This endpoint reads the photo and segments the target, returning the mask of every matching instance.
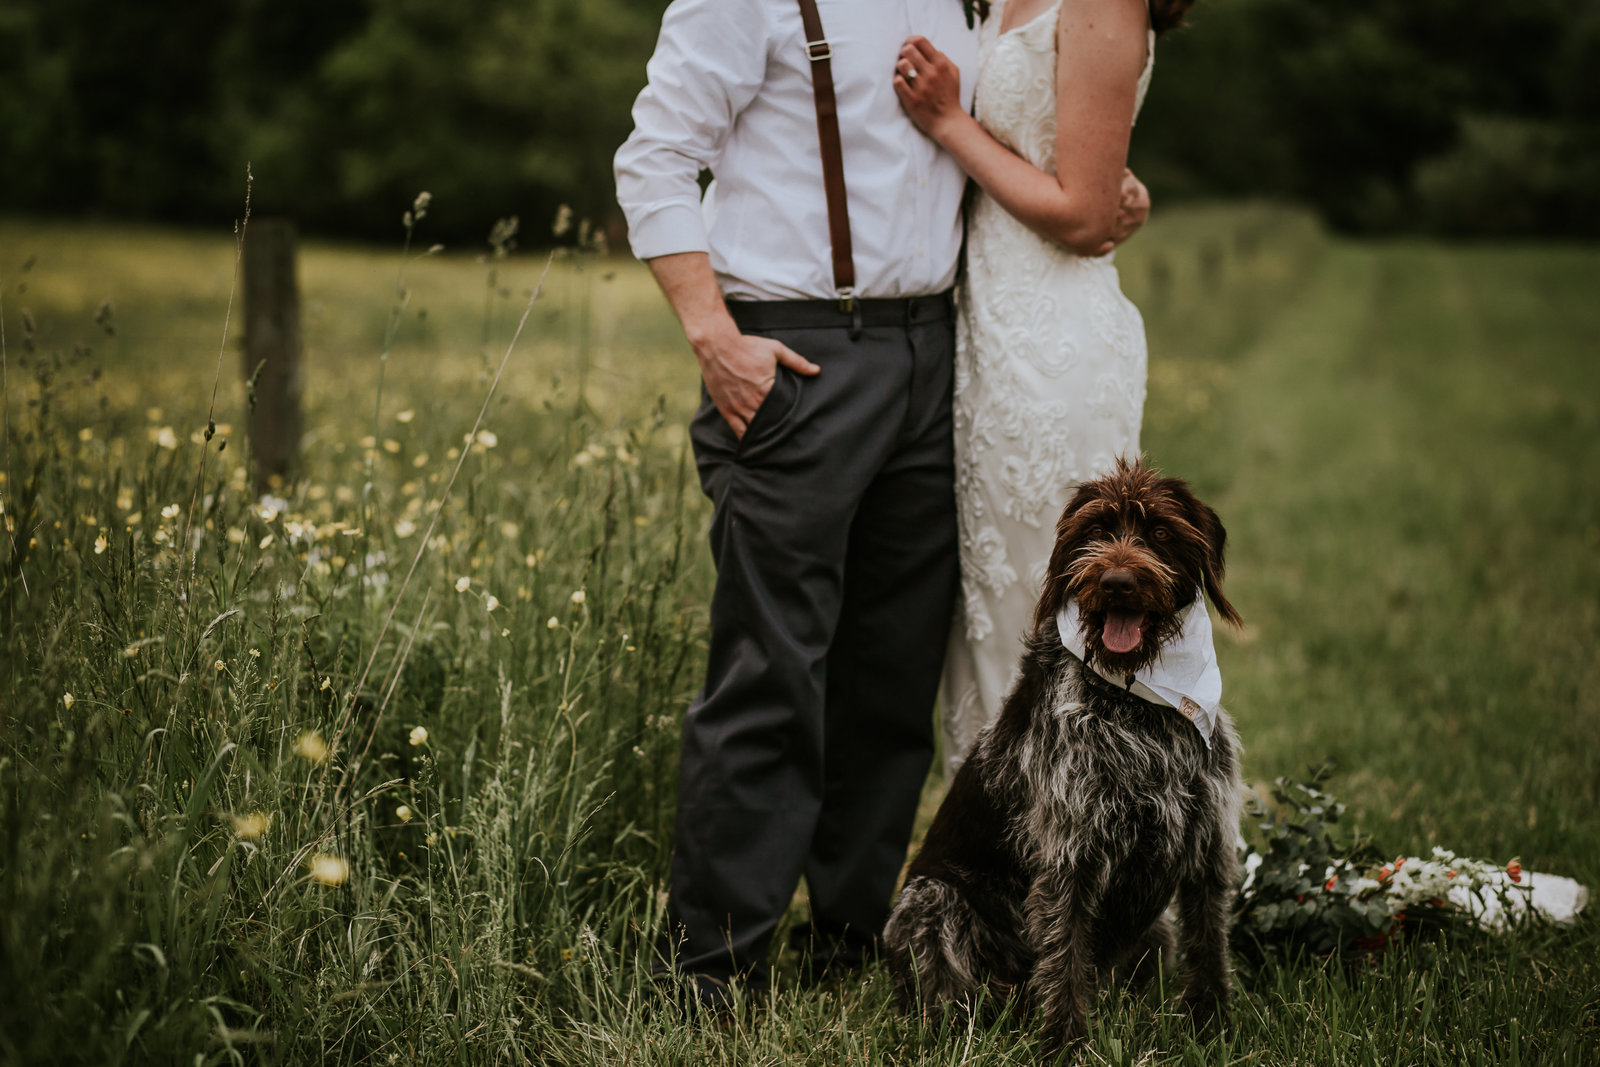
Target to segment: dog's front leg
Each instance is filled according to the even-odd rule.
[[[1185,955],[1184,999],[1197,1024],[1206,1025],[1218,1020],[1226,1011],[1230,992],[1229,919],[1231,890],[1236,859],[1232,844],[1213,832],[1199,868],[1181,882],[1179,888],[1180,939]]]
[[[1086,1001],[1090,984],[1090,929],[1092,907],[1066,870],[1053,870],[1040,874],[1031,885],[1026,907],[1029,936],[1037,956],[1028,989],[1029,1001],[1041,1011],[1045,1037],[1052,1050],[1066,1049],[1086,1034]]]

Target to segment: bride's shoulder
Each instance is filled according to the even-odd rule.
[[[1142,74],[1150,56],[1152,22],[1149,0],[1061,0],[1056,32],[1059,54],[1065,59],[1070,55],[1079,63],[1090,62],[1097,68],[1109,63],[1111,72],[1127,66],[1136,77]],[[1063,74],[1069,64],[1063,62]]]
[[[1142,41],[1152,25],[1151,0],[1053,0],[1047,6],[1060,9],[1056,24],[1058,35],[1089,30],[1096,37],[1120,37],[1133,32]]]

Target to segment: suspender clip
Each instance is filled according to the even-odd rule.
[[[840,312],[851,316],[851,323],[849,329],[850,340],[859,340],[864,329],[862,306],[853,287],[842,287],[837,290],[838,298],[838,307]]]

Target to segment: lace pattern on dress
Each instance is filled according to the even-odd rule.
[[[983,724],[996,714],[1011,679],[1053,542],[1054,522],[1073,485],[1110,470],[1119,455],[1138,453],[1147,360],[1142,318],[1121,291],[1112,256],[1081,258],[1041,238],[980,192],[968,218],[967,272],[958,307],[954,416],[962,582],[960,616],[954,628],[943,697],[946,759],[956,766]],[[1002,143],[1047,173],[1055,172],[1058,2],[1038,17],[1001,35],[999,4],[984,26],[975,91],[975,112],[982,125]],[[1153,36],[1137,99],[1142,104],[1153,66]]]

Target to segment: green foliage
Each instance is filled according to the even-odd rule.
[[[1504,0],[1480,5],[1441,0],[1401,4],[1361,0],[1333,8],[1284,0],[1214,0],[1196,7],[1189,28],[1158,47],[1157,73],[1132,146],[1133,167],[1178,194],[1276,195],[1309,203],[1339,229],[1368,232],[1421,230],[1462,234],[1600,235],[1593,175],[1600,163],[1591,68],[1600,45],[1600,17],[1586,7],[1550,0]],[[1484,121],[1543,131],[1526,160],[1502,137],[1503,151],[1485,152]]]
[[[643,63],[655,37],[657,6],[622,0],[557,0],[512,4],[494,0],[442,5],[405,0],[374,0],[360,29],[328,51],[315,71],[261,114],[247,142],[230,146],[236,168],[253,158],[270,210],[296,213],[325,225],[337,219],[369,231],[393,224],[369,208],[402,200],[419,187],[438,194],[446,233],[487,223],[464,213],[468,204],[496,204],[532,217],[549,218],[564,201],[585,217],[604,218],[614,210],[610,159],[630,128],[628,107],[643,82]]]
[[[0,198],[7,210],[96,211],[137,218],[214,219],[232,214],[237,180],[250,161],[258,178],[258,211],[286,214],[323,231],[377,235],[389,232],[394,220],[379,205],[407,201],[419,187],[441,195],[440,234],[459,241],[474,237],[493,220],[476,213],[475,204],[547,219],[563,201],[588,218],[605,219],[613,210],[609,159],[629,129],[629,116],[664,5],[656,0],[482,0],[446,5],[408,0],[343,0],[113,6],[7,0],[0,17],[0,143],[17,163],[0,174]]]
[[[1468,115],[1463,118],[1461,137],[1452,149],[1417,166],[1414,184],[1425,227],[1439,233],[1506,237],[1518,234],[1589,235],[1600,233],[1600,199],[1593,194],[1600,186],[1600,124],[1581,126],[1560,122],[1487,115]]]
[[[1350,949],[1363,941],[1389,933],[1396,919],[1386,899],[1371,892],[1362,892],[1351,884],[1361,871],[1378,866],[1384,859],[1369,842],[1343,837],[1337,825],[1347,808],[1324,790],[1334,768],[1328,763],[1312,770],[1308,782],[1278,777],[1271,792],[1275,806],[1270,810],[1255,796],[1248,814],[1265,820],[1258,825],[1264,836],[1260,864],[1250,875],[1245,889],[1237,898],[1233,929],[1243,951],[1261,953],[1268,949],[1305,950],[1321,956]]]
[[[421,187],[440,195],[435,235],[457,243],[476,239],[497,212],[547,219],[562,202],[618,235],[610,159],[627,132],[665,0],[339,0],[106,6],[82,0],[0,0],[0,144],[13,164],[0,171],[0,205],[10,212],[38,211],[208,222],[231,216],[238,177],[250,161],[258,178],[258,210],[291,216],[315,231],[373,237],[387,234],[395,221],[383,204],[404,203]],[[1197,196],[1272,197],[1304,201],[1341,230],[1600,236],[1600,104],[1593,72],[1600,59],[1600,11],[1558,0],[1420,1],[1354,0],[1332,7],[1289,0],[1209,0],[1193,10],[1189,27],[1161,41],[1151,94],[1132,144],[1132,162],[1162,204]]]

